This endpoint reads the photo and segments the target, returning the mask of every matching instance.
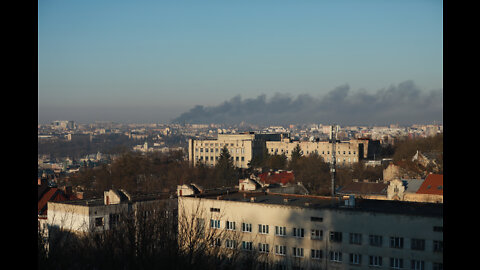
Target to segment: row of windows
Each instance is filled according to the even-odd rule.
[[[208,153],[217,153],[221,152],[222,149],[218,148],[195,148],[195,152],[198,153],[198,152],[203,153],[203,152]],[[230,148],[228,149],[229,153],[234,154],[240,154],[238,153],[244,154],[245,152],[245,148]]]
[[[391,248],[404,249],[404,238],[402,237],[392,236],[388,238],[388,246]],[[412,238],[410,242],[410,248],[413,250],[418,250],[420,251],[425,250],[426,239],[418,239]],[[379,235],[368,235],[368,245],[373,246],[382,247],[384,244],[383,236]],[[363,244],[363,235],[359,233],[348,233],[348,244],[361,245]],[[343,232],[330,231],[329,236],[329,240],[332,242],[337,242],[341,243],[343,240]],[[323,230],[317,229],[312,229],[310,232],[310,240],[323,240]],[[287,236],[287,228],[283,226],[275,226],[274,235],[283,237]],[[304,228],[292,228],[292,236],[298,238],[305,238],[305,232]],[[433,252],[443,252],[443,241],[433,241]],[[258,224],[258,233],[263,234],[270,234],[269,225],[263,224]],[[252,232],[252,223],[242,223],[241,230],[243,232]],[[230,221],[226,221],[226,230],[236,230],[235,222]],[[215,220],[211,219],[211,228],[220,229],[220,220]]]
[[[370,266],[382,267],[384,263],[383,257],[374,255],[364,255],[356,253],[349,253],[347,261],[349,264],[358,265],[366,264],[362,260],[368,258],[367,264]],[[287,247],[283,245],[275,245],[274,249],[270,250],[270,245],[266,243],[258,243],[258,251],[261,253],[269,253],[274,250],[275,255],[283,256],[287,256]],[[338,251],[329,251],[328,256],[329,261],[337,263],[343,263],[345,259],[342,252]],[[403,258],[389,258],[388,263],[388,267],[395,269],[401,269],[405,267]],[[302,247],[291,247],[291,256],[299,258],[306,258],[306,253]],[[425,270],[425,261],[421,260],[410,260],[410,269],[419,270]],[[315,260],[319,260],[324,258],[323,250],[315,249],[311,249],[309,254],[311,259]],[[242,241],[240,248],[245,251],[253,251],[253,242],[246,241]],[[225,244],[226,248],[234,249],[238,247],[236,240],[226,239]],[[443,269],[443,263],[433,263],[433,268],[438,270]],[[214,245],[221,246],[219,239],[214,239]]]
[[[348,155],[352,155],[352,151],[342,151],[338,151],[338,154],[341,155],[342,153],[343,152],[343,155],[347,155],[347,152],[348,152]],[[316,150],[312,151],[306,151],[306,153],[307,155],[311,153],[315,153],[319,154],[320,153]],[[271,153],[277,153],[279,152],[277,148],[276,149],[272,148],[270,150]],[[325,155],[325,152],[326,152],[327,156],[328,154],[329,156],[330,152],[331,151],[322,151],[321,155]],[[279,150],[283,153],[284,151],[287,155],[289,152],[288,150],[281,149]],[[353,155],[356,155],[356,151],[353,151]],[[304,153],[304,152],[302,149],[301,152],[302,156]]]
[[[213,161],[215,157],[215,161],[218,161],[219,157],[220,156],[213,157],[205,156],[205,161]],[[244,156],[238,157],[239,156],[235,157],[235,161],[245,161],[245,157]],[[203,162],[204,158],[203,156],[198,157],[197,155],[196,160],[202,160]],[[234,159],[234,157],[229,158],[233,161]]]

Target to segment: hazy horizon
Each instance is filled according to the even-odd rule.
[[[200,2],[180,1],[80,1],[38,1],[38,122],[45,123],[61,119],[82,122],[104,121],[156,123],[174,121],[206,121],[209,116],[212,121],[237,122],[241,120],[278,123],[282,119],[300,122],[313,118],[356,123],[363,116],[366,122],[383,123],[389,115],[392,122],[443,121],[443,2],[427,0],[409,1],[380,1],[376,0],[356,1],[251,1],[231,2],[208,0]],[[275,115],[275,105],[280,103],[289,111]],[[256,115],[252,110],[254,103],[273,109],[269,112],[262,107]],[[346,116],[339,108],[352,113],[351,120]],[[226,110],[228,104],[234,106],[236,110]],[[379,115],[372,114],[372,109],[378,109]]]

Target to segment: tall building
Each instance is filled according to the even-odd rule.
[[[218,253],[227,256],[236,250],[246,258],[254,256],[260,265],[275,267],[270,269],[443,269],[443,209],[441,204],[436,204],[358,199],[351,197],[345,199],[304,195],[292,195],[258,192],[231,192],[223,195],[205,195],[199,194],[178,198],[178,218],[179,234],[186,234],[188,230],[200,232],[202,237],[207,237],[212,248],[216,248]]]
[[[255,155],[262,155],[265,148],[265,141],[280,141],[284,136],[284,134],[256,134],[252,132],[245,132],[247,133],[231,134],[218,134],[217,139],[202,139],[198,140],[190,139],[188,144],[189,160],[194,166],[200,162],[202,162],[210,166],[214,166],[218,161],[222,148],[226,146],[233,159],[234,166],[241,168],[248,168],[249,163]]]
[[[189,160],[194,166],[201,162],[213,167],[218,161],[222,149],[225,145],[233,158],[233,162],[236,167],[243,168],[248,168],[248,164],[255,155],[263,155],[264,150],[267,150],[269,154],[285,154],[290,160],[292,151],[299,144],[303,155],[308,155],[315,152],[323,158],[326,162],[330,162],[331,156],[332,144],[326,141],[306,142],[293,141],[288,138],[287,134],[280,133],[276,134],[256,134],[252,132],[247,133],[233,134],[218,134],[217,139],[190,139],[188,144]],[[371,157],[374,150],[372,141],[363,139],[355,139],[357,140],[343,141],[336,143],[336,152],[337,164],[348,166],[362,159]]]

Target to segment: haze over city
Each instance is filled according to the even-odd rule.
[[[42,1],[38,3],[38,123],[48,123],[54,120],[65,119],[81,122],[106,121],[127,122],[230,123],[277,124],[335,122],[345,125],[353,124],[422,123],[441,122],[443,117],[443,1],[243,1],[234,3],[221,1],[162,1],[158,2],[142,1],[84,1],[80,2]]]

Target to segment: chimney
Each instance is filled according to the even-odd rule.
[[[64,192],[67,197],[71,196],[73,192],[72,191],[72,186],[65,186],[64,188]]]

